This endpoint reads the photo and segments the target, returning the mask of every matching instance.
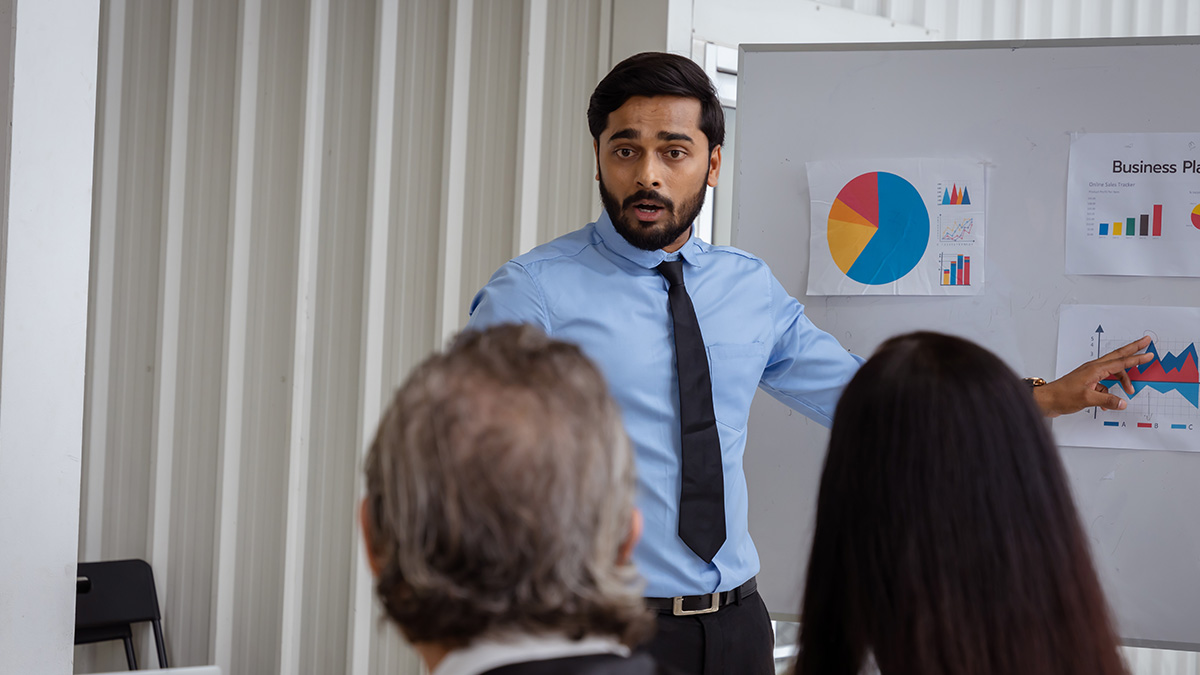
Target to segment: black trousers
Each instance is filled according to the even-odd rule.
[[[716,613],[679,617],[669,614],[659,613],[657,619],[657,630],[652,640],[642,648],[650,653],[661,664],[675,669],[681,673],[693,675],[774,675],[774,636],[768,612],[758,593],[726,606]]]

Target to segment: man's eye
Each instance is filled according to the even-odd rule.
[[[625,158],[630,158],[633,154],[632,150],[627,148],[618,149],[616,154],[620,157]]]
[[[676,149],[668,151],[668,156],[673,159],[681,159],[684,155],[683,151]]]

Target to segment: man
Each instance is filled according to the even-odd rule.
[[[645,517],[645,534],[633,557],[647,584],[648,604],[658,612],[658,631],[649,649],[659,660],[693,673],[773,673],[773,637],[767,612],[755,590],[759,559],[747,529],[748,498],[742,462],[750,403],[757,387],[820,423],[829,425],[841,391],[862,362],[808,320],[800,303],[787,294],[762,260],[738,249],[712,246],[690,235],[707,187],[717,185],[725,123],[715,91],[704,72],[688,59],[668,54],[644,53],[620,62],[597,86],[587,111],[604,211],[595,223],[536,248],[502,266],[473,300],[469,328],[516,320],[536,324],[552,336],[578,344],[600,366],[623,412],[638,462],[638,504]],[[1118,405],[1119,398],[1100,392],[1099,380],[1140,361],[1135,343],[1110,359],[1093,361],[1060,381],[1036,388],[1035,395],[1048,415],[1099,404]]]
[[[603,377],[577,347],[550,339],[532,326],[505,325],[461,336],[446,353],[430,356],[403,384],[381,422],[366,463],[367,494],[360,509],[363,533],[379,596],[389,615],[435,675],[503,675],[567,673],[651,675],[659,671],[650,655],[629,653],[652,625],[630,557],[642,523],[633,503],[633,459],[617,407],[608,394]]]

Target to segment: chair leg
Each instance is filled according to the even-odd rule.
[[[130,670],[137,670],[138,668],[131,637],[123,637],[128,666]]]
[[[156,645],[159,664],[159,668],[169,668],[165,647],[163,634],[160,621],[158,620],[153,620],[152,623]]]

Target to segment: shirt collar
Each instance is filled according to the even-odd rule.
[[[588,636],[574,641],[561,634],[551,633],[542,635],[514,634],[480,637],[466,647],[448,653],[431,675],[476,675],[499,667],[516,663],[607,653],[628,657],[631,653],[629,649],[609,636]]]
[[[688,264],[698,267],[702,266],[701,255],[707,251],[709,245],[696,236],[693,223],[692,235],[677,253],[668,253],[662,250],[647,251],[631,244],[617,231],[606,211],[602,211],[595,224],[595,228],[606,247],[618,255],[643,268],[652,269],[665,260],[675,259],[681,256]]]

